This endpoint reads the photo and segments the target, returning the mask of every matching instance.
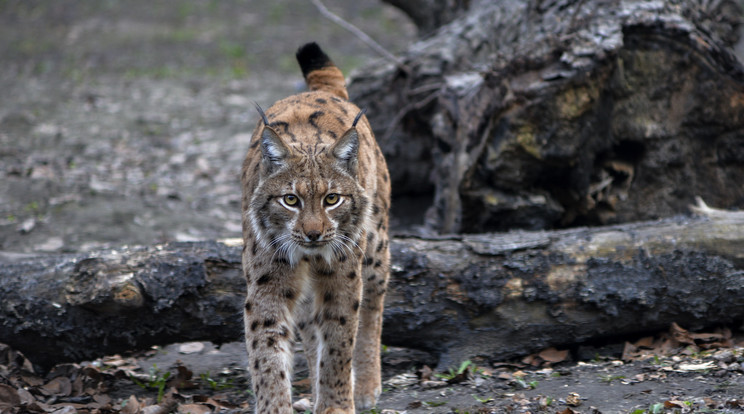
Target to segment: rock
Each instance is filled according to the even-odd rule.
[[[730,364],[736,360],[736,357],[732,350],[728,349],[722,349],[717,351],[713,354],[713,358],[718,361],[726,364]]]
[[[293,403],[293,408],[297,411],[301,413],[307,412],[308,411],[312,411],[313,407],[313,406],[312,402],[308,399],[307,398],[303,398]]]
[[[35,251],[44,252],[53,252],[58,251],[64,247],[64,240],[60,237],[49,237],[41,243],[37,244],[34,248]]]
[[[184,354],[194,354],[199,353],[203,351],[205,347],[204,343],[200,342],[187,342],[189,343],[184,343],[179,346],[179,353]]]
[[[16,228],[16,230],[22,234],[27,234],[29,233],[35,228],[36,224],[36,219],[34,218],[29,218],[20,223]]]
[[[421,381],[421,387],[424,389],[440,388],[445,387],[448,385],[448,381],[432,380],[427,380],[425,381]]]

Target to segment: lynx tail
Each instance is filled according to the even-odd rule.
[[[309,89],[315,91],[317,90],[329,92],[343,99],[348,99],[348,93],[345,86],[345,80],[343,74],[317,44],[313,42],[304,45],[298,49],[296,56]]]

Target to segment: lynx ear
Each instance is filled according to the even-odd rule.
[[[278,135],[270,126],[267,118],[260,106],[256,102],[255,104],[256,108],[260,115],[264,124],[260,139],[262,155],[262,162],[268,172],[270,172],[284,164],[284,162],[289,152],[287,147]]]
[[[261,149],[264,162],[267,162],[273,165],[279,166],[283,163],[289,152],[288,149],[282,140],[271,127],[265,125],[261,137]]]
[[[331,151],[341,166],[354,176],[356,176],[357,167],[358,151],[359,144],[358,133],[355,127],[351,127],[334,145]]]
[[[336,142],[332,148],[332,153],[337,159],[339,163],[345,169],[353,176],[357,174],[359,138],[356,128],[357,123],[367,110],[363,108],[355,118],[350,129]]]

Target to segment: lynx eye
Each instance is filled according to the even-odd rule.
[[[299,198],[296,196],[292,194],[287,194],[283,196],[283,200],[286,205],[291,206],[297,206],[299,203]]]
[[[334,205],[338,203],[340,199],[340,195],[333,193],[326,195],[325,199],[324,200],[326,205]]]

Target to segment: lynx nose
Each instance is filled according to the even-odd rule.
[[[316,230],[313,230],[306,232],[306,236],[309,241],[314,242],[319,240],[321,235],[322,234],[318,231]]]

